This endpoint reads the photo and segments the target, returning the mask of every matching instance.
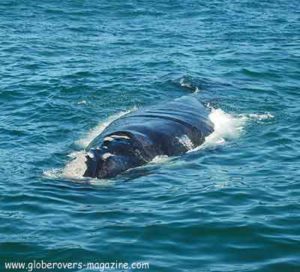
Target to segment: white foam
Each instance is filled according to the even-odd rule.
[[[244,128],[245,124],[248,118],[244,116],[238,116],[236,117],[230,114],[225,112],[221,109],[217,109],[211,108],[211,112],[209,116],[210,121],[214,124],[214,132],[205,138],[205,142],[200,146],[192,150],[192,151],[224,144],[227,140],[236,138],[240,135]]]
[[[211,112],[209,116],[210,121],[214,124],[214,132],[205,138],[205,142],[200,146],[192,150],[192,151],[201,149],[209,147],[212,147],[225,144],[229,139],[234,139],[240,136],[243,131],[245,127],[247,122],[251,120],[264,120],[269,119],[274,117],[271,113],[257,114],[244,114],[234,115],[224,112],[221,108],[216,109],[209,106],[211,108]]]
[[[159,155],[161,156],[157,156],[152,159],[151,163],[158,164],[160,164],[165,162],[169,160],[169,157],[166,155]]]
[[[78,152],[74,152],[68,155],[68,157],[71,157],[71,160],[66,164],[64,168],[58,169],[52,169],[48,170],[43,173],[45,177],[52,179],[56,179],[65,178],[80,182],[80,181],[85,180],[84,179],[83,175],[86,170],[86,163],[85,165],[86,157],[87,153],[84,151],[80,151]]]
[[[48,170],[43,173],[46,178],[53,179],[61,179],[65,178],[77,183],[82,183],[87,184],[104,187],[111,186],[115,183],[113,180],[105,179],[91,178],[83,177],[79,170],[83,164],[85,163],[78,160],[77,159],[76,163],[72,161],[64,168],[62,169],[54,169]]]
[[[73,159],[67,163],[65,167],[62,169],[61,176],[65,178],[76,179],[82,179],[84,174],[86,170],[86,157],[87,153],[84,151],[80,151],[78,152],[73,152],[71,156],[73,157]]]
[[[113,185],[114,183],[113,181],[105,179],[89,178],[83,177],[83,175],[86,169],[86,163],[85,165],[86,157],[87,153],[83,151],[78,151],[80,152],[74,152],[69,155],[69,157],[73,157],[73,159],[67,163],[65,167],[62,169],[53,169],[45,171],[44,172],[44,176],[50,179],[68,179],[78,183],[85,183],[98,186],[104,186],[104,187]]]
[[[50,179],[52,179],[59,178],[61,175],[61,169],[51,169],[49,170],[45,170],[43,173],[44,176]]]

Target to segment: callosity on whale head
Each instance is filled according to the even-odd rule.
[[[128,169],[129,167],[128,163],[131,159],[127,157],[129,156],[111,154],[111,153],[104,151],[100,149],[91,149],[86,157],[86,164],[87,168],[84,174],[85,177],[100,178],[111,178]]]
[[[136,144],[133,139],[132,139],[127,136],[114,134],[105,137],[99,148],[91,148],[88,153],[86,157],[86,164],[87,168],[84,174],[85,177],[100,178],[110,178],[114,177],[130,168],[136,167],[144,163],[145,163],[145,159],[137,148]]]

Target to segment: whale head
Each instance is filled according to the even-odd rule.
[[[91,149],[88,153],[86,157],[86,166],[87,168],[83,176],[86,177],[97,178],[101,179],[110,178],[114,177],[135,165],[133,158],[131,156],[127,156],[120,154],[113,154],[106,150],[96,149]]]

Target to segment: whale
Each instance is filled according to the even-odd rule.
[[[191,95],[187,95],[168,102],[139,109],[133,112],[127,114],[114,121],[109,125],[95,138],[90,143],[86,148],[86,160],[85,158],[86,169],[83,176],[91,178],[106,179],[112,178],[130,169],[144,165],[150,162],[157,156],[179,156],[199,146],[204,143],[206,137],[214,131],[214,126],[209,117],[209,109],[197,98]]]

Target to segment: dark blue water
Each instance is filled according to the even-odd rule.
[[[299,72],[300,40],[299,2],[295,0],[287,1],[166,1],[162,3],[151,1],[4,1],[0,2],[0,163],[1,178],[0,227],[0,259],[2,270],[5,261],[22,261],[43,260],[49,262],[144,261],[150,263],[150,271],[300,271],[300,232],[299,208],[300,194],[300,140]],[[84,148],[77,142],[88,137],[89,131],[102,125],[104,121],[125,111],[166,101],[186,94],[191,91],[187,84],[199,89],[198,97],[216,109],[215,121],[225,127],[225,136],[221,133],[213,146],[126,173],[110,182],[88,184],[49,174],[64,168],[70,159],[68,155]]]

